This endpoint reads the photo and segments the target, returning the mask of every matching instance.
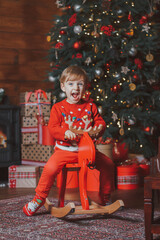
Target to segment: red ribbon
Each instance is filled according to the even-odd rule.
[[[36,99],[37,97],[37,102],[36,102],[38,106],[39,115],[41,116],[42,114],[40,110],[41,110],[40,107],[40,100],[42,93],[45,98],[47,101],[47,96],[46,92],[40,89],[37,89],[39,90],[35,90],[34,92],[29,92],[28,93],[26,97],[26,102],[27,104],[32,94],[33,93],[35,93]]]
[[[41,98],[42,92],[47,101],[47,97],[46,92],[40,89],[36,90],[35,89],[35,94],[37,98],[38,101],[38,95],[39,93]],[[33,92],[31,91],[30,93],[29,91],[26,97],[26,102],[28,102]]]

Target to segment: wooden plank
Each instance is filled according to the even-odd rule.
[[[16,49],[14,48],[21,49],[32,49],[37,50],[35,49],[40,49],[45,50],[43,49],[48,49],[50,48],[50,44],[46,41],[46,37],[45,35],[37,34],[36,35],[20,33],[11,33],[1,32],[0,43],[0,48],[11,48]]]
[[[33,16],[30,16],[30,18],[24,15],[24,18],[18,18],[14,17],[2,16],[0,18],[0,31],[6,32],[29,33],[33,33],[34,35],[38,33],[39,34],[40,32],[42,36],[43,32],[45,34],[47,34],[50,30],[52,26],[50,21],[44,20],[34,19]]]
[[[41,65],[36,65],[32,66],[26,65],[8,65],[10,66],[5,65],[1,65],[0,68],[0,80],[6,80],[30,81],[35,81],[40,82],[38,81],[43,80],[47,78],[47,74],[46,73],[48,70],[45,66]]]
[[[49,63],[46,58],[48,54],[49,53],[45,50],[34,50],[16,49],[2,49],[1,47],[0,52],[0,56],[3,56],[1,57],[0,58],[0,65],[6,65],[17,64],[38,65],[43,65],[47,68],[49,67]]]
[[[37,81],[19,81],[11,81],[7,80],[7,81],[0,82],[0,89],[1,87],[5,89],[5,93],[9,98],[10,103],[17,105],[19,105],[20,101],[19,102],[20,97],[20,93],[22,92],[29,91],[33,91],[39,89],[41,89],[45,91],[53,89],[53,83],[49,82],[39,81],[37,85]]]
[[[15,49],[0,49],[0,56],[3,56],[1,57],[0,58],[0,65],[5,64],[15,64],[17,61],[18,55],[18,51]]]
[[[0,84],[0,88],[4,88],[6,94],[14,93],[16,94],[21,92],[32,91],[39,89],[44,89],[42,90],[47,91],[49,89],[53,89],[53,83],[49,82],[46,82],[42,80],[40,81],[39,82],[37,86],[37,81],[12,81],[8,80],[6,81],[1,81]]]
[[[37,19],[51,20],[53,15],[58,14],[60,11],[56,6],[53,1],[49,0],[45,1],[43,0],[38,1],[38,0],[31,1],[21,0],[23,1],[9,0],[0,0],[0,16],[2,16],[15,17],[15,13],[16,13],[16,17],[24,18],[24,16],[28,17],[28,18],[32,16],[32,18]]]

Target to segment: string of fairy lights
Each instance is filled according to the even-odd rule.
[[[107,129],[112,125],[116,125],[119,129],[119,134],[122,136],[133,130],[136,123],[136,118],[133,114],[126,120],[124,115],[119,115],[119,108],[125,109],[129,109],[132,107],[139,109],[144,105],[149,116],[150,113],[150,107],[146,106],[144,102],[138,97],[136,97],[136,103],[132,104],[124,98],[120,98],[118,93],[127,87],[131,94],[137,89],[137,84],[143,85],[143,83],[147,81],[151,86],[154,83],[155,79],[142,79],[140,71],[142,67],[145,54],[145,60],[149,63],[154,60],[154,50],[151,41],[152,38],[155,33],[152,28],[154,24],[152,21],[152,17],[154,14],[154,6],[153,1],[148,1],[150,12],[145,15],[143,15],[138,19],[135,18],[135,1],[127,1],[124,3],[128,6],[123,9],[129,9],[125,11],[120,7],[113,11],[110,7],[110,0],[104,0],[105,7],[99,12],[99,4],[92,4],[86,19],[85,15],[85,23],[83,18],[77,23],[75,19],[77,14],[83,12],[83,5],[87,2],[83,0],[82,4],[76,4],[72,7],[74,11],[69,20],[70,26],[66,26],[66,22],[63,27],[60,17],[55,20],[56,30],[60,27],[58,36],[55,32],[50,32],[47,37],[47,41],[52,43],[53,52],[54,52],[53,62],[50,63],[52,68],[54,65],[54,59],[61,61],[61,53],[67,49],[63,49],[64,43],[64,36],[69,42],[73,39],[68,33],[68,29],[72,28],[75,35],[76,39],[72,47],[75,52],[75,56],[83,59],[85,65],[89,67],[93,70],[92,75],[92,90],[88,89],[87,95],[91,95],[90,91],[91,91],[95,101],[99,104],[99,110],[101,114],[103,110],[100,104],[109,100],[110,100],[110,92],[114,96],[112,101],[113,101],[116,107],[112,107],[112,120],[107,125]],[[114,66],[115,62],[109,59],[105,63],[106,55],[105,53],[107,45],[107,51],[117,49],[117,40],[121,43],[118,50],[119,56],[127,59],[131,58],[131,61],[122,61],[124,65],[119,64],[118,70]],[[138,30],[148,44],[148,47],[143,54],[143,62],[138,56],[137,52],[141,50],[139,46],[136,45],[136,37],[135,35]],[[88,42],[92,48],[92,55],[84,57],[81,51]],[[58,6],[64,11],[70,10],[71,6],[65,6],[66,1],[57,1]],[[143,130],[149,133],[153,134],[153,127],[146,126]],[[102,48],[100,39],[104,38],[106,36],[105,48]],[[112,19],[111,23],[107,25],[103,24],[105,18]],[[97,65],[97,61],[99,61],[99,56],[101,56],[102,66]],[[54,82],[56,78],[50,75],[50,81]],[[126,18],[126,26],[124,27],[123,19]],[[110,86],[109,93],[105,86]],[[142,143],[139,148],[143,148]],[[139,142],[138,138],[135,142]],[[74,23],[71,25],[71,20]]]

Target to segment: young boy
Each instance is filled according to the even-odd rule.
[[[79,137],[74,133],[70,130],[70,126],[80,128],[88,131],[93,128],[95,129],[97,128],[102,129],[96,137],[98,137],[102,135],[104,131],[106,126],[104,121],[100,115],[95,104],[90,101],[84,101],[82,97],[85,91],[86,86],[87,82],[87,76],[85,71],[81,68],[77,66],[70,66],[63,71],[60,80],[61,87],[62,91],[66,93],[66,99],[53,105],[51,111],[50,118],[48,126],[50,131],[52,135],[56,141],[54,153],[50,158],[46,164],[44,168],[40,179],[37,187],[35,190],[36,194],[33,200],[26,204],[23,208],[24,213],[28,216],[32,216],[45,202],[46,197],[47,197],[55,179],[58,173],[62,170],[63,166],[67,163],[74,163],[78,161],[78,145]],[[114,188],[114,165],[111,159],[103,154],[96,150],[96,167],[100,172],[100,187],[99,194],[102,205],[107,205],[110,199],[111,192]],[[93,134],[92,138],[95,137]]]

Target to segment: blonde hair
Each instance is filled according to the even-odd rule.
[[[61,75],[60,79],[60,83],[63,83],[68,80],[73,81],[77,80],[79,77],[79,79],[82,78],[83,78],[83,79],[85,83],[86,84],[88,80],[88,77],[86,72],[85,71],[85,70],[78,66],[70,66],[65,69],[64,70]]]

